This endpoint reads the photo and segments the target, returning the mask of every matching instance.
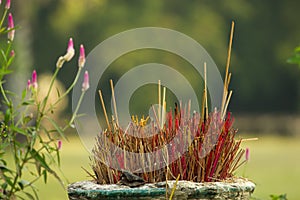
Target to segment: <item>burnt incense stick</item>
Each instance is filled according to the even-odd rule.
[[[107,125],[109,131],[111,131],[111,129],[108,118],[106,110],[105,105],[102,94],[101,90],[98,90],[100,99],[102,106],[105,118]]]
[[[115,117],[116,119],[116,125],[119,126],[118,116],[117,111],[116,102],[114,90],[113,80],[111,79],[110,78],[110,83],[112,95],[113,104]]]

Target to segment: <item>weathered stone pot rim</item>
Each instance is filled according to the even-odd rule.
[[[79,181],[81,182],[76,182],[68,186],[68,194],[70,199],[92,199],[90,200],[99,199],[129,199],[142,199],[146,197],[150,197],[154,198],[157,197],[165,196],[166,190],[166,182],[148,183],[142,186],[134,188],[130,188],[129,186],[113,184],[101,185],[96,183],[92,181]],[[198,199],[235,199],[235,197],[240,197],[236,199],[248,199],[251,195],[255,188],[255,184],[247,179],[243,178],[233,178],[235,179],[230,179],[219,182],[206,182],[202,183],[180,180],[182,181],[178,181],[176,188],[175,197],[180,197],[180,199],[187,199],[191,198]],[[176,181],[170,180],[168,183],[168,194],[171,190],[173,188]]]

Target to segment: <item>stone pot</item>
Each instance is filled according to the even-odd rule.
[[[148,199],[166,199],[166,182],[161,182],[142,185],[142,186],[133,188],[123,185],[114,184],[104,185],[99,185],[92,181],[82,181],[68,185],[68,195],[70,200],[94,200],[103,199],[107,200],[118,199]],[[178,181],[175,192],[172,199],[245,199],[249,199],[255,188],[255,184],[247,179],[241,178],[237,178],[219,182],[198,183],[189,181]],[[168,181],[168,187],[167,192],[169,197],[176,181]]]

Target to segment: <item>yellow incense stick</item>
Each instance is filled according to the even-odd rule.
[[[255,141],[259,139],[257,138],[248,138],[240,140],[243,142],[246,141]]]
[[[162,103],[163,103],[161,111],[161,127],[162,129],[164,124],[165,118],[165,108],[166,104],[165,106],[166,91],[166,87],[163,87],[163,98]]]
[[[99,95],[103,110],[106,121],[108,128],[109,131],[111,131],[111,129],[108,118],[106,110],[105,105],[102,94],[101,90],[97,91],[99,92]]]
[[[230,63],[231,53],[233,37],[234,29],[234,21],[232,21],[231,28],[229,44],[228,49],[227,61],[226,63],[225,76],[223,92],[223,95],[221,109],[221,113],[223,113],[225,104],[226,102],[226,98],[228,91],[228,76]]]
[[[158,120],[160,123],[161,119],[161,82],[162,81],[158,80]]]
[[[205,98],[205,117],[207,120],[208,116],[208,107],[207,92],[208,94],[207,89],[207,69],[206,62],[204,62],[204,80],[205,88],[204,86],[205,94],[204,92]]]
[[[117,126],[119,127],[119,124],[117,111],[116,102],[114,90],[113,81],[114,80],[110,79],[110,83],[112,95],[113,104],[115,116]]]
[[[226,114],[229,103],[232,95],[232,90],[231,90],[227,99],[224,110],[223,109],[222,119],[224,119]]]
[[[180,176],[180,174],[177,175],[179,176],[177,176],[175,184],[173,186],[171,194],[169,200],[172,200],[174,194],[177,186],[177,184],[179,180]]]

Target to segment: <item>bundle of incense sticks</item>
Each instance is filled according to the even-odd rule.
[[[196,112],[190,114],[191,102],[189,102],[185,105],[175,103],[174,111],[164,112],[166,109],[166,87],[161,88],[161,80],[158,81],[158,109],[152,107],[155,119],[149,122],[149,117],[139,119],[137,116],[133,116],[129,125],[124,131],[119,125],[113,81],[110,79],[113,107],[113,114],[110,121],[106,111],[105,104],[100,89],[99,94],[102,107],[107,126],[106,130],[100,133],[97,139],[91,159],[92,163],[92,168],[95,174],[91,176],[100,184],[108,184],[117,183],[121,178],[122,170],[129,170],[137,166],[142,166],[135,174],[141,177],[147,182],[156,182],[168,180],[175,180],[177,176],[182,180],[186,180],[200,182],[208,182],[222,180],[232,177],[234,172],[240,165],[244,163],[243,156],[245,151],[239,147],[243,139],[235,140],[236,131],[232,126],[234,119],[227,111],[230,99],[232,95],[232,91],[228,91],[231,75],[229,68],[234,27],[234,22],[232,23],[226,66],[222,104],[220,110],[215,109],[212,113],[208,113],[206,63],[204,63],[204,87],[201,114]],[[111,143],[124,150],[120,153],[112,152],[108,144]],[[146,153],[154,154],[156,160],[153,162]],[[143,156],[138,158],[127,152],[138,153]],[[172,143],[172,148],[166,148],[166,145]],[[118,169],[110,167],[111,166],[118,166]],[[103,142],[103,135],[107,143]],[[152,137],[145,137],[150,134]],[[113,159],[108,160],[108,158],[117,158]]]

